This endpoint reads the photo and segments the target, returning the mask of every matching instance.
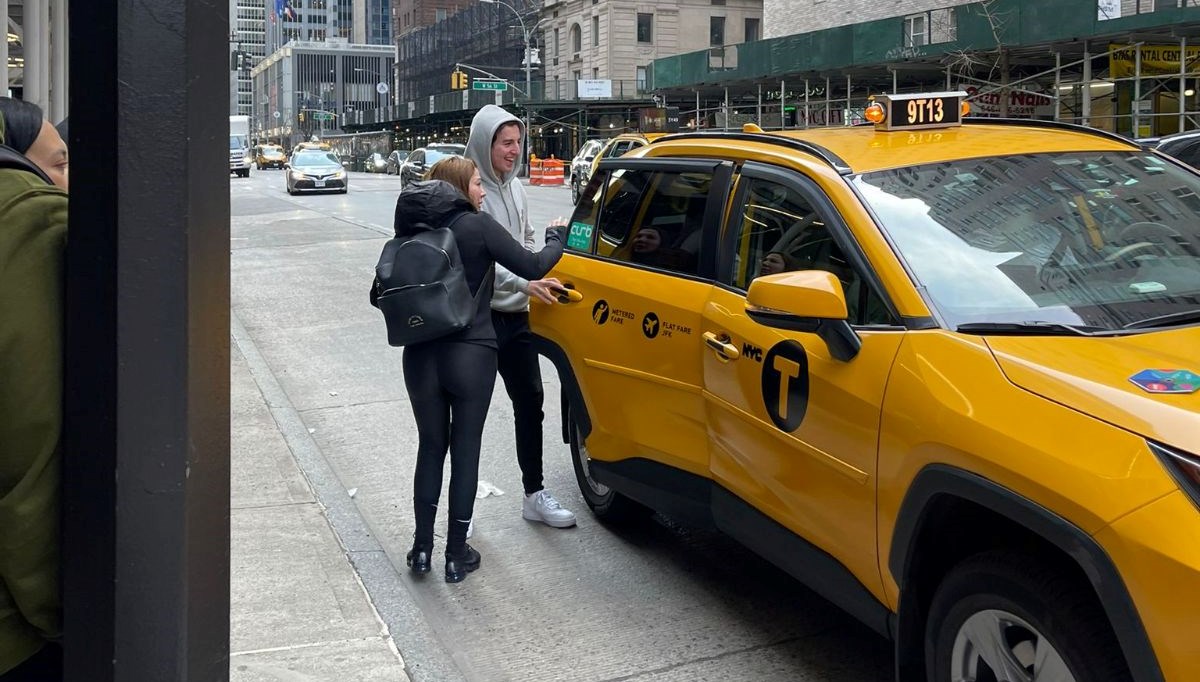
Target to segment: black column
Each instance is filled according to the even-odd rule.
[[[71,206],[67,261],[66,398],[64,457],[63,572],[67,682],[223,680],[228,679],[229,590],[229,218],[227,147],[230,73],[225,60],[229,30],[228,3],[199,1],[71,0],[70,9]]]

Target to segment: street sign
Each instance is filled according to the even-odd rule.
[[[281,113],[277,110],[273,112],[273,117],[277,119],[281,118]]]
[[[331,113],[321,112],[312,112],[312,119],[318,121],[330,121],[335,119],[335,115]]]
[[[379,82],[376,86],[376,91],[380,94],[387,94],[389,90],[389,86],[383,82]]]
[[[485,79],[475,79],[472,83],[472,90],[506,91],[508,88],[508,84],[505,80]]]

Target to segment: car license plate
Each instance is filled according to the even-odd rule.
[[[315,180],[314,182],[314,186],[317,187],[324,187],[325,185],[325,180]]]

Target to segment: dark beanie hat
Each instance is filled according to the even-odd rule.
[[[41,108],[32,103],[17,99],[6,97],[0,97],[0,142],[14,149],[23,154],[30,148],[40,134],[44,118]]]

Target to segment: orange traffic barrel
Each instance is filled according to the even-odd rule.
[[[556,159],[551,159],[543,162],[543,184],[548,185],[565,185],[564,162]]]

